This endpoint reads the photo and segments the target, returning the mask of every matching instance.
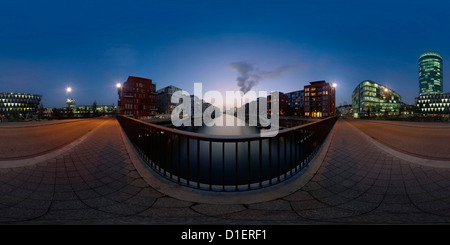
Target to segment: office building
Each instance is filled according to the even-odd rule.
[[[435,94],[443,92],[443,60],[441,55],[437,53],[431,52],[426,52],[419,56],[419,96],[427,94]]]
[[[136,118],[152,116],[156,115],[157,105],[156,86],[151,79],[143,78],[139,77],[129,76],[127,80],[123,85],[118,88],[118,92],[119,98],[118,105],[120,108],[120,114]]]
[[[436,115],[450,114],[450,93],[440,93],[438,94],[428,94],[422,95],[417,98],[416,99],[417,103],[416,105],[419,112],[423,114],[431,116]]]
[[[315,81],[310,83],[310,85],[304,86],[304,115],[308,117],[312,117],[317,118],[333,116],[335,111],[335,88],[325,81]]]
[[[0,92],[0,114],[4,115],[8,117],[14,115],[26,117],[26,116],[33,115],[37,112],[42,96],[40,95],[25,93]]]
[[[357,85],[352,94],[352,106],[355,119],[356,118],[368,117],[381,116],[398,115],[400,110],[401,104],[401,97],[398,93],[391,89],[385,86],[379,84],[370,80],[366,80]]]
[[[173,110],[178,104],[179,103],[172,103],[171,100],[172,95],[177,91],[183,90],[179,88],[171,85],[166,87],[165,87],[157,91],[157,107],[158,113],[167,114],[171,114]]]

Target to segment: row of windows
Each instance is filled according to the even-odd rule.
[[[24,102],[29,103],[39,103],[40,101],[40,99],[0,99],[0,102],[7,103],[9,102],[10,103]]]
[[[0,98],[5,98],[22,99],[33,99],[40,100],[42,96],[29,94],[24,94],[6,93],[0,93]]]
[[[432,103],[428,104],[422,104],[422,106],[421,105],[421,104],[416,105],[419,107],[443,107],[443,106],[446,107],[444,106],[450,107],[450,103]]]
[[[0,111],[5,112],[16,112],[14,111],[27,112],[36,111],[36,108],[24,107],[12,107],[4,108],[0,107]]]
[[[305,111],[328,111],[329,109],[329,107],[327,106],[321,106],[309,107],[305,106]]]
[[[450,93],[441,93],[437,94],[432,94],[426,95],[422,95],[418,98],[423,99],[437,99],[446,98],[450,98]]]
[[[310,116],[310,115],[314,117],[314,116],[317,117],[328,117],[330,114],[327,112],[315,112],[309,113],[311,112],[305,112],[305,116]]]
[[[421,111],[425,112],[429,112],[433,111],[436,112],[440,112],[449,110],[449,108],[422,108]]]

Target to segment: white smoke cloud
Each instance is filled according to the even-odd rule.
[[[236,62],[230,63],[230,67],[238,72],[238,76],[236,79],[241,90],[244,94],[251,90],[255,86],[262,80],[273,79],[280,77],[282,73],[292,68],[288,65],[282,66],[276,69],[271,71],[267,71],[259,69],[255,66],[249,63],[244,61],[239,61],[241,62]]]

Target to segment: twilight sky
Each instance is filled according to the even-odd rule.
[[[227,91],[240,89],[238,80],[250,74],[249,78],[260,79],[251,89],[256,90],[289,92],[301,89],[311,81],[324,80],[338,83],[336,105],[351,103],[351,93],[357,84],[364,80],[371,80],[387,86],[398,92],[404,102],[412,104],[418,93],[418,57],[421,53],[431,51],[440,53],[444,59],[444,91],[449,92],[448,79],[450,52],[450,1],[444,0],[410,1],[395,0],[385,1],[344,0],[340,1],[310,0],[281,1],[249,0],[214,0],[204,1],[194,0],[126,1],[102,0],[46,1],[0,0],[0,92],[23,92],[43,95],[42,103],[47,107],[63,107],[66,95],[65,88],[70,85],[73,90],[71,94],[77,105],[91,105],[95,99],[99,105],[117,104],[116,83],[125,81],[129,75],[151,78],[158,89],[172,84],[193,94],[194,82],[203,82],[203,91],[212,90]]]

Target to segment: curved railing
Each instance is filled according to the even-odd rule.
[[[152,169],[162,176],[181,185],[199,189],[215,191],[237,191],[257,189],[276,184],[290,178],[304,169],[315,155],[335,123],[338,117],[332,117],[291,128],[280,130],[276,137],[261,138],[259,134],[251,135],[238,135],[228,136],[208,135],[184,131],[153,124],[123,116],[118,116],[117,119],[130,140],[142,157]]]

